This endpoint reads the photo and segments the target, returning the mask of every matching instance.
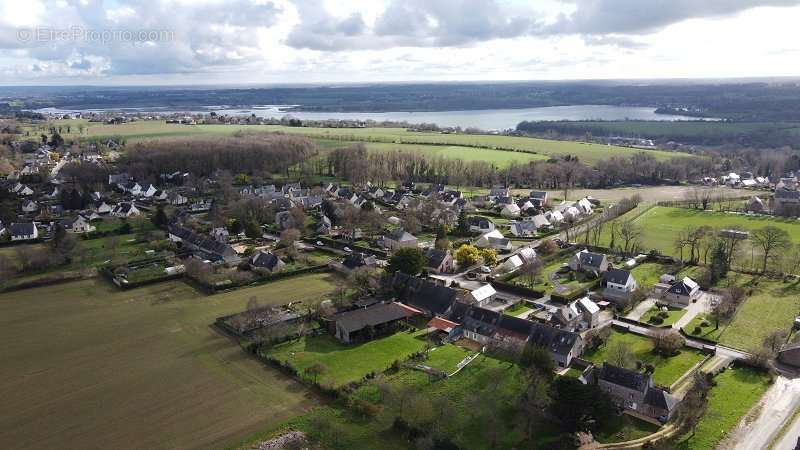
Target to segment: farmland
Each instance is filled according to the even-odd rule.
[[[576,154],[583,162],[592,163],[600,162],[612,156],[627,156],[642,152],[638,149],[589,143],[509,136],[487,135],[445,134],[430,132],[415,132],[400,128],[327,128],[293,127],[274,125],[191,125],[169,124],[159,121],[144,121],[115,125],[91,123],[85,120],[55,121],[56,126],[70,124],[70,133],[64,133],[66,138],[98,139],[120,137],[132,142],[158,138],[180,137],[200,135],[229,135],[242,131],[265,132],[278,132],[301,135],[325,142],[323,147],[328,148],[335,145],[331,141],[339,141],[342,147],[361,141],[374,151],[384,151],[388,149],[402,149],[431,152],[447,157],[456,157],[468,160],[486,160],[502,166],[514,161],[521,162]],[[661,160],[690,155],[665,151],[644,150],[649,154]],[[82,135],[78,133],[78,126],[86,127]]]
[[[0,295],[0,332],[6,342],[15,342],[0,349],[3,408],[15,414],[0,414],[0,448],[63,448],[67,442],[74,448],[197,448],[224,447],[287,420],[318,404],[318,400],[296,383],[247,356],[239,347],[210,327],[216,317],[243,310],[251,296],[264,303],[284,303],[291,300],[318,302],[336,287],[330,275],[317,274],[207,297],[182,282],[167,282],[123,292],[100,280],[81,281]]]

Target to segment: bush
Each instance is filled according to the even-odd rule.
[[[702,320],[700,324],[700,327],[707,327],[711,326],[711,323],[707,320]]]
[[[702,332],[702,330],[700,326],[695,326],[695,327],[692,332],[693,334],[698,335]]]
[[[663,324],[664,320],[664,318],[662,318],[660,314],[658,315],[657,315],[650,317],[649,322],[655,324],[655,325],[659,325]]]

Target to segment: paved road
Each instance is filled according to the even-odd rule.
[[[800,405],[800,378],[791,379],[784,377],[778,377],[775,382],[764,395],[757,406],[752,411],[756,412],[755,416],[745,417],[733,431],[729,437],[720,445],[720,449],[740,450],[767,449],[772,441],[787,422],[793,418],[795,412]],[[796,421],[786,435],[787,445],[796,440],[800,432],[800,424]],[[795,444],[791,444],[787,449],[793,449]]]
[[[777,441],[772,448],[772,450],[795,450],[799,444],[800,434],[800,417],[798,417],[790,426],[782,437],[782,438]]]

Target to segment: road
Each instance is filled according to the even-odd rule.
[[[727,450],[737,450],[768,449],[771,441],[775,438],[786,423],[793,418],[796,411],[800,404],[800,378],[791,379],[781,376],[773,384],[759,402],[731,433],[730,436],[717,448]],[[796,420],[785,437],[786,442],[780,441],[780,445],[788,445],[787,450],[794,448],[793,440],[796,444],[798,435],[800,435],[800,423]]]
[[[798,440],[800,437],[800,417],[797,417],[781,438],[773,445],[772,450],[795,450],[798,445]]]

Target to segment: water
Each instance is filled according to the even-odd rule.
[[[519,122],[525,121],[594,120],[643,120],[660,121],[699,120],[694,117],[655,113],[655,108],[601,105],[580,105],[515,109],[498,109],[459,111],[362,113],[358,112],[314,112],[296,111],[290,106],[267,105],[266,106],[237,109],[228,109],[224,107],[208,107],[202,110],[164,110],[157,108],[119,108],[112,111],[131,112],[150,112],[164,114],[176,113],[199,114],[214,111],[219,114],[248,116],[254,114],[259,117],[270,118],[292,117],[302,120],[325,120],[330,119],[388,121],[415,123],[434,123],[441,127],[472,127],[484,130],[502,130],[516,127]],[[79,112],[107,112],[112,110],[63,110],[51,108],[46,108],[37,111],[43,113],[65,114]]]

